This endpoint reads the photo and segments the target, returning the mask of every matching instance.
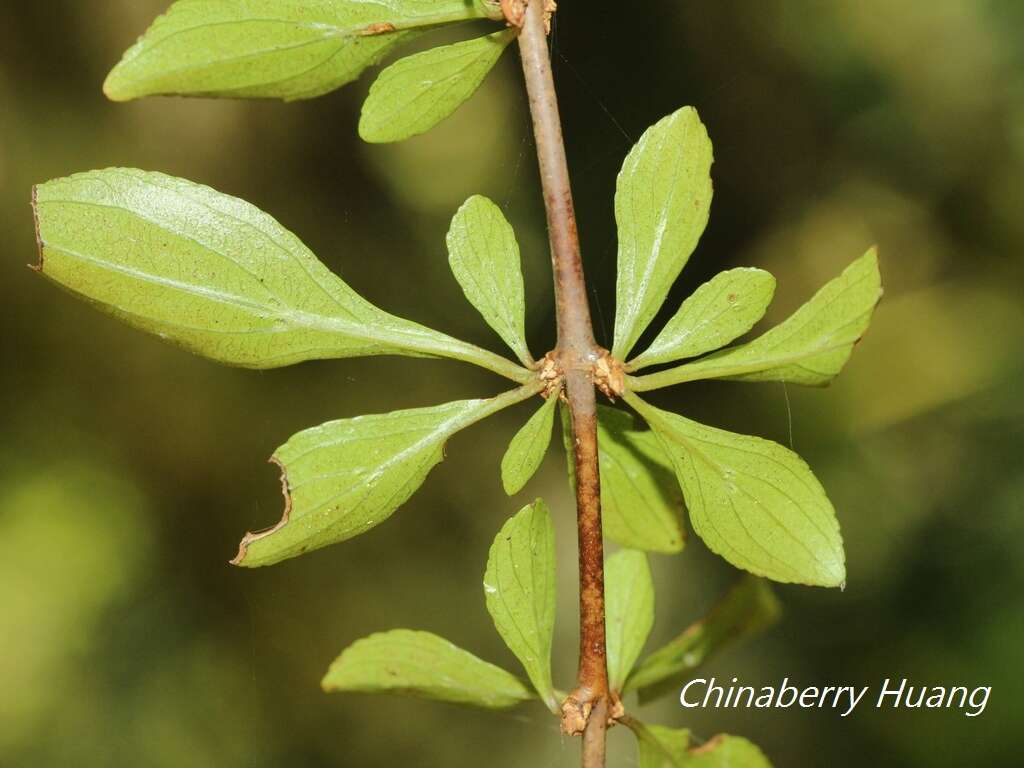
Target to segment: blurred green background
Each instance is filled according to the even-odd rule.
[[[387,523],[355,540],[271,568],[246,572],[227,565],[243,531],[275,522],[280,513],[278,478],[265,458],[292,433],[329,419],[497,393],[504,385],[489,374],[441,360],[375,359],[314,363],[262,374],[217,367],[121,326],[54,288],[23,266],[35,260],[29,185],[80,170],[122,165],[167,172],[246,198],[276,216],[363,295],[390,310],[499,351],[499,343],[463,299],[447,267],[443,238],[451,215],[469,194],[486,193],[504,206],[524,249],[531,345],[538,355],[553,344],[550,277],[532,146],[516,57],[509,54],[473,101],[428,135],[397,146],[367,147],[355,136],[359,105],[371,79],[316,101],[293,104],[161,99],[114,106],[99,91],[105,74],[166,1],[6,3],[0,14],[0,202],[4,426],[0,470],[0,765],[16,768],[60,766],[570,766],[578,748],[539,707],[498,715],[397,698],[323,695],[317,682],[334,655],[359,636],[402,625],[434,631],[488,659],[513,666],[484,609],[481,580],[488,544],[503,520],[535,494],[547,497],[556,512],[561,556],[556,676],[570,686],[576,644],[573,512],[558,450],[520,499],[505,499],[499,485],[499,458],[528,405],[457,437],[423,489]],[[717,382],[674,387],[655,400],[700,420],[792,444],[812,464],[836,504],[846,539],[850,581],[846,592],[780,587],[786,617],[770,634],[716,660],[708,672],[754,684],[870,684],[905,675],[922,684],[994,685],[988,711],[973,720],[955,711],[893,713],[864,706],[844,720],[834,712],[684,711],[670,699],[637,714],[705,736],[724,730],[749,736],[782,766],[1018,766],[1024,678],[1023,407],[1020,384],[1024,368],[1024,4],[1014,0],[912,0],[587,3],[564,0],[552,42],[598,333],[609,341],[615,265],[614,178],[625,153],[647,126],[684,103],[697,106],[716,146],[711,224],[667,308],[719,270],[743,264],[771,269],[781,284],[769,321],[779,320],[874,242],[881,246],[886,297],[846,372],[826,391]],[[692,538],[682,557],[652,557],[659,590],[654,646],[700,615],[738,575]],[[614,729],[611,765],[636,763],[629,733]]]

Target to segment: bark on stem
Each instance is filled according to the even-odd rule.
[[[606,661],[603,540],[601,520],[594,367],[604,352],[594,340],[566,158],[545,30],[545,0],[530,1],[519,38],[519,45],[533,123],[548,225],[554,278],[558,336],[554,359],[564,375],[573,436],[578,524],[580,580],[580,652],[577,686],[563,705],[563,729],[571,733],[584,733],[583,768],[603,768],[608,704],[608,682]]]

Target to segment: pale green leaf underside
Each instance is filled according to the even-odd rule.
[[[877,251],[872,248],[816,293],[812,298],[784,322],[752,341],[669,370],[633,379],[634,388],[641,391],[699,379],[726,378],[747,381],[779,381],[814,386],[827,385],[841,370],[851,355],[855,345],[867,330],[874,309],[882,294]]]
[[[606,537],[624,547],[664,553],[675,553],[683,549],[684,535],[681,524],[682,496],[670,462],[654,433],[635,429],[632,415],[622,410],[598,405],[598,430],[603,526]]]
[[[281,466],[287,505],[281,522],[267,531],[245,535],[234,564],[250,567],[267,565],[356,536],[384,521],[416,491],[432,468],[443,460],[445,443],[453,434],[497,411],[534,394],[537,388],[525,387],[488,400],[463,400],[442,405],[338,420],[296,434],[274,454],[273,460]]]
[[[662,726],[642,724],[634,720],[627,724],[637,738],[640,768],[771,768],[771,765],[759,748],[744,738],[719,733],[701,746],[693,746],[690,731],[686,729],[675,729]]]
[[[719,274],[696,290],[681,306],[647,350],[628,363],[628,370],[637,370],[647,366],[690,358],[718,349],[731,342],[751,329],[763,316],[774,295],[775,279],[768,272],[753,268],[736,268]]]
[[[706,616],[693,624],[675,638],[643,659],[628,678],[625,690],[639,690],[641,702],[646,702],[666,692],[676,692],[695,670],[725,648],[764,630],[776,621],[780,612],[779,603],[767,581],[747,574],[716,603]]]
[[[123,101],[151,95],[174,94],[254,98],[304,99],[321,95],[352,81],[418,29],[481,17],[475,4],[461,0],[177,0],[164,15],[160,16],[110,73],[103,89],[112,100]]]
[[[675,729],[663,726],[641,723],[634,719],[626,723],[637,738],[639,768],[676,768],[686,765],[689,758],[688,750],[691,740],[690,731],[686,729]]]
[[[504,490],[510,496],[520,491],[535,473],[541,464],[550,442],[554,418],[554,409],[558,399],[557,395],[552,395],[544,403],[530,418],[516,434],[510,443],[501,463],[501,473]]]
[[[711,738],[708,742],[690,751],[688,760],[681,764],[686,768],[772,768],[771,764],[762,751],[750,741],[742,737],[720,734]]]
[[[532,694],[519,679],[502,669],[484,661],[444,639],[428,632],[401,629],[372,635],[357,641],[342,653],[331,665],[321,684],[327,692],[389,692],[494,709],[507,708],[532,698]]]
[[[608,558],[605,565],[607,661],[609,680],[609,685],[613,691],[620,691],[641,652],[653,625],[654,619],[654,587],[646,555],[642,552],[634,550],[621,550]]]
[[[450,266],[466,297],[523,363],[529,366],[533,362],[525,337],[525,299],[519,247],[512,229],[498,206],[486,197],[474,196],[465,202],[453,218],[447,237]]]
[[[508,520],[497,535],[490,549],[484,580],[486,606],[502,639],[521,662],[541,699],[555,713],[559,712],[558,702],[553,688],[550,661],[555,611],[555,553],[554,532],[549,511],[543,501],[538,499]]]
[[[613,354],[620,360],[626,359],[637,340],[657,313],[675,280],[691,255],[707,222],[712,193],[710,174],[712,147],[705,128],[693,107],[685,107],[666,117],[647,130],[627,157],[618,178],[615,207],[619,236],[618,267]]]
[[[435,48],[403,58],[385,69],[375,81],[363,106],[359,127],[360,136],[367,142],[380,143],[399,141],[424,132],[452,114],[458,107],[472,96],[515,35],[511,30],[504,30],[487,36]]]
[[[39,269],[44,275],[124,321],[196,353],[221,362],[249,368],[273,368],[311,359],[391,354],[450,357],[479,364],[522,382],[529,374],[511,362],[446,335],[386,313],[363,299],[328,269],[296,237],[268,215],[248,203],[182,179],[130,169],[109,169],[83,173],[37,186],[34,201],[41,255]]]
[[[767,440],[708,427],[651,406],[629,392],[624,397],[640,413],[657,434],[676,471],[686,502],[692,526],[708,547],[737,567],[777,581],[839,587],[845,580],[845,562],[842,540],[833,508],[822,487],[804,461],[792,451]]]

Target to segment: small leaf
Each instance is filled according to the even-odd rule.
[[[504,30],[490,35],[428,50],[402,59],[385,69],[375,81],[363,106],[359,127],[360,136],[367,142],[380,143],[399,141],[427,131],[452,114],[458,107],[472,96],[515,35],[512,30]]]
[[[751,742],[744,738],[725,734],[718,734],[702,745],[689,751],[689,759],[681,764],[687,768],[772,768],[771,764],[761,750]]]
[[[182,179],[135,170],[109,169],[84,173],[42,184],[33,191],[40,252],[39,272],[122,320],[203,356],[228,364],[251,368],[274,368],[312,359],[392,354],[449,357],[475,363],[523,382],[529,373],[501,357],[385,312],[363,299],[328,269],[297,238],[268,215],[248,203]]]
[[[701,746],[691,747],[692,739],[688,729],[674,729],[662,726],[643,724],[633,718],[628,718],[625,722],[637,738],[640,768],[771,768],[771,765],[760,749],[744,738],[721,734],[715,736]]]
[[[551,650],[555,611],[555,566],[554,533],[549,511],[543,501],[539,499],[522,509],[505,523],[491,547],[484,579],[485,596],[487,608],[501,637],[523,665],[539,696],[553,712],[558,713],[559,709],[551,678]]]
[[[841,586],[845,580],[845,561],[842,542],[834,510],[820,484],[800,456],[778,444],[763,439],[708,427],[653,407],[627,391],[625,398],[645,419],[658,436],[673,465],[684,493],[693,529],[711,549],[737,567],[774,580],[824,586]]]
[[[613,355],[621,360],[626,360],[635,343],[657,313],[674,282],[695,248],[707,222],[712,193],[710,174],[712,147],[705,128],[694,109],[687,106],[666,117],[647,130],[627,157],[618,179],[615,208],[619,234],[618,273],[616,289],[616,312]]]
[[[525,300],[519,248],[513,231],[498,206],[484,196],[474,196],[465,202],[453,219],[447,238],[450,266],[466,297],[525,365],[530,366],[534,363],[525,339]]]
[[[675,729],[662,726],[642,723],[633,718],[629,718],[625,722],[637,738],[639,757],[639,768],[676,768],[687,765],[689,754],[688,750],[691,740],[691,735],[689,729]]]
[[[671,463],[653,432],[635,430],[632,414],[615,408],[598,405],[598,432],[603,528],[608,538],[624,547],[664,553],[676,553],[683,548],[684,536],[680,521],[680,515],[683,505],[681,493]]]
[[[851,355],[854,346],[867,330],[874,309],[882,294],[877,252],[874,247],[848,267],[841,275],[828,283],[808,302],[785,321],[751,342],[713,354],[691,363],[633,380],[634,388],[641,391],[699,379],[727,378],[745,381],[779,381],[814,386],[826,385],[839,373]]]
[[[537,392],[537,387],[525,387],[488,400],[463,400],[442,405],[332,421],[296,434],[271,459],[282,467],[282,479],[287,505],[281,522],[267,531],[245,534],[233,564],[250,567],[267,565],[354,537],[383,522],[408,499],[423,482],[431,469],[443,460],[445,442],[456,432]]]
[[[646,556],[641,552],[633,550],[622,550],[611,556],[605,565],[606,602],[607,662],[610,688],[614,691],[620,691],[642,650],[654,623],[654,588]]]
[[[164,15],[160,16],[110,73],[103,88],[111,100],[124,101],[150,95],[175,94],[294,100],[319,96],[352,81],[419,29],[482,17],[481,10],[465,0],[177,0]]]
[[[355,642],[332,663],[322,682],[323,690],[330,692],[390,692],[494,709],[507,708],[532,698],[532,694],[519,679],[502,669],[484,661],[444,639],[428,632],[400,629],[369,636]]]
[[[763,270],[751,268],[738,268],[721,273],[703,285],[686,300],[648,349],[628,364],[628,370],[637,370],[647,366],[694,357],[722,347],[750,330],[763,316],[774,295],[776,279]]]
[[[738,582],[711,610],[706,617],[688,627],[684,632],[645,658],[636,668],[627,680],[625,691],[639,690],[641,702],[645,703],[668,691],[678,691],[678,687],[691,677],[694,671],[725,648],[760,632],[775,623],[780,613],[779,604],[768,583],[762,579],[748,575]]]
[[[554,407],[558,400],[557,395],[551,395],[514,436],[501,462],[502,481],[505,492],[511,496],[520,491],[535,473],[542,462],[550,442],[554,416]]]

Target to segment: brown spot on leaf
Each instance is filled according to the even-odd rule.
[[[396,28],[394,24],[387,22],[379,22],[370,25],[359,32],[361,36],[371,36],[389,33],[396,31]]]

